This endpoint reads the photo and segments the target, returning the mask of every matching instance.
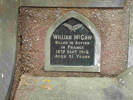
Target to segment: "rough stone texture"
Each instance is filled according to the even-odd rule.
[[[133,100],[133,86],[132,88],[133,80],[133,68],[131,68],[119,76],[115,78],[99,77],[95,77],[91,78],[83,77],[78,78],[72,77],[50,77],[32,76],[27,74],[23,75],[22,75],[20,83],[16,93],[15,98],[14,100]]]
[[[63,72],[65,73],[59,72],[60,73],[52,72],[51,73],[43,71],[44,61],[44,56],[43,54],[45,53],[44,49],[44,45],[45,35],[48,29],[54,22],[57,18],[64,15],[70,11],[73,10],[85,16],[91,21],[92,21],[98,30],[101,37],[102,42],[101,63],[101,74],[108,75],[114,75],[118,74],[123,71],[126,67],[127,65],[128,39],[128,35],[129,15],[129,10],[128,6],[129,4],[129,0],[127,0],[126,6],[122,9],[95,9],[75,8],[29,8],[23,7],[25,8],[20,8],[19,25],[19,39],[21,36],[21,53],[22,55],[21,60],[22,68],[20,69],[24,69],[24,72],[28,72],[29,73],[38,75],[55,76],[74,76],[74,73],[69,72],[67,73]],[[76,73],[75,72],[76,76],[80,76],[81,73]],[[88,75],[88,73],[87,73],[83,73],[81,74]]]
[[[116,1],[112,0],[66,0],[68,1],[64,0],[53,0],[55,1],[51,0],[21,0],[21,6],[32,6],[36,7],[34,6],[41,7],[109,7],[107,8],[111,7],[115,7],[119,8],[124,6],[126,0],[114,0]]]
[[[133,67],[133,0],[132,1],[130,7],[130,24],[129,37],[129,53],[128,56],[129,54],[128,59],[128,67]]]
[[[0,0],[0,100],[8,100],[10,91],[10,88],[12,83],[14,68],[16,56],[16,37],[17,23],[16,25],[17,17],[17,4],[16,0]]]

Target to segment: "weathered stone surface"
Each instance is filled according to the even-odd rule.
[[[130,100],[132,100],[133,98],[133,68],[132,67],[130,68],[122,74],[117,77],[120,87],[121,87],[129,99]]]
[[[133,86],[132,88],[133,80],[133,68],[131,69],[130,69],[121,75],[117,78],[97,77],[90,78],[84,77],[43,77],[33,76],[26,74],[21,77],[21,81],[17,90],[14,100],[132,100],[133,98],[133,94],[132,96],[133,90]]]
[[[116,7],[120,8],[118,7],[123,7],[125,3],[126,0],[66,0],[68,1],[64,0],[36,0],[38,1],[34,0],[21,0],[21,6],[34,6],[41,7],[39,6],[44,7]]]
[[[16,0],[1,0],[0,3],[0,100],[8,100],[9,95],[10,91],[11,83],[12,83],[14,68],[16,55],[15,51],[16,53],[16,37],[17,27],[16,23],[17,19],[16,20],[17,12],[17,4]]]
[[[128,56],[129,54],[128,59],[128,67],[133,67],[133,0],[130,1],[132,1],[130,7],[130,23],[129,36],[129,53]]]
[[[108,100],[125,100],[124,97],[125,97],[123,93],[118,89],[116,89],[112,86],[116,86],[117,82],[116,80],[113,80],[109,78],[97,78],[99,77],[93,78],[87,78],[83,77],[79,78],[69,77],[37,77],[28,75],[24,75],[21,77],[21,81],[19,86],[14,100],[107,100],[108,97]],[[110,95],[109,90],[110,88],[113,93],[113,95]],[[110,99],[112,98],[121,98],[119,99]]]
[[[114,85],[114,86],[109,87],[105,89],[102,90],[104,90],[104,94],[105,98],[102,100],[127,100],[126,97],[126,96],[123,91],[122,89],[117,86]]]
[[[130,7],[130,24],[129,35],[129,39],[133,39],[133,0],[131,0]]]

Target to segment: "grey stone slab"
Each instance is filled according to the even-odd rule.
[[[17,26],[16,28],[17,24],[16,22],[17,20],[17,4],[16,0],[1,0],[0,3],[0,100],[8,100],[9,95],[10,93],[10,89],[13,77],[14,68],[15,64],[16,52],[15,54],[16,50],[16,40]]]
[[[129,35],[129,39],[133,39],[133,0],[131,0],[130,7],[130,26]]]
[[[133,69],[132,67],[120,75],[115,78],[101,77],[94,77],[90,78],[84,77],[53,77],[33,76],[26,74],[21,77],[21,80],[15,96],[15,99],[13,100],[133,100]]]
[[[90,78],[84,77],[43,77],[33,76],[26,74],[21,77],[21,80],[15,96],[15,99],[13,100],[133,100],[133,68],[131,67],[126,71],[115,78],[99,77],[94,77]]]
[[[16,93],[15,98],[14,100],[133,100],[133,94],[132,96],[133,90],[133,86],[132,88],[133,80],[133,68],[130,69],[126,71],[126,72],[115,78],[99,77],[88,78],[86,77],[43,77],[42,75],[42,77],[27,75],[29,74],[22,75],[20,83]]]
[[[111,8],[113,7],[118,8],[116,7],[120,8],[124,6],[125,2],[125,0],[21,0],[21,6],[30,6],[45,7],[92,7],[90,8],[97,7],[111,7]]]
[[[117,85],[117,81],[110,78],[104,78],[106,77],[101,78],[97,77],[92,78],[80,77],[40,77],[27,75],[23,75],[21,78],[21,81],[17,90],[16,95],[14,100],[125,100],[126,97],[123,92]]]
[[[129,47],[128,60],[128,67],[133,67],[133,0],[131,0],[130,9],[130,22],[129,35]]]

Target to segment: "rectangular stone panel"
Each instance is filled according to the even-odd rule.
[[[97,7],[108,7],[113,8],[111,7],[119,8],[124,6],[125,0],[21,0],[21,6],[36,6],[41,7],[39,6],[44,7],[92,7],[90,8]]]
[[[103,98],[105,98],[104,95],[106,96],[107,93],[103,92],[112,89],[111,86],[113,86],[117,89],[116,84],[117,86],[117,81],[110,78],[102,78],[94,77],[96,78],[75,77],[39,77],[27,75],[23,75],[21,78],[21,81],[17,90],[14,100],[108,100]],[[112,95],[118,98],[119,98],[119,95],[116,94]],[[124,100],[122,99],[116,99],[119,100]],[[110,100],[114,100],[112,99],[107,99]],[[119,94],[119,91],[118,92]]]

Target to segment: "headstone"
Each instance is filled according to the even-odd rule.
[[[96,29],[94,26],[88,19],[81,15],[76,12],[72,11],[70,13],[56,21],[53,25],[48,31],[45,42],[45,69],[48,71],[76,71],[99,72],[100,66],[100,55],[101,43],[100,38]]]

